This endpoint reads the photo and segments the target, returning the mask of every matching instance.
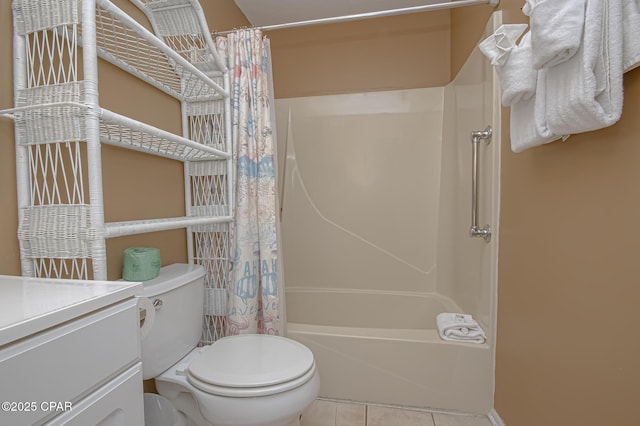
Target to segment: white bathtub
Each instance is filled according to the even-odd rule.
[[[321,376],[321,397],[385,404],[450,410],[470,413],[487,414],[492,403],[491,374],[491,350],[489,344],[469,344],[445,342],[438,335],[435,319],[438,312],[460,312],[454,301],[440,295],[403,292],[369,292],[360,290],[287,288],[287,305],[288,336],[306,345],[313,351]]]

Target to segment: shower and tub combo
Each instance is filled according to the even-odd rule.
[[[492,409],[496,308],[500,104],[492,68],[476,48],[454,80],[445,87],[283,99],[276,100],[279,141],[279,155],[288,335],[313,350],[321,377],[320,397],[486,414]],[[485,332],[488,340],[482,344],[453,342],[441,340],[436,325],[436,315],[442,312],[459,312],[473,315]],[[499,12],[486,27],[489,35],[498,24]]]

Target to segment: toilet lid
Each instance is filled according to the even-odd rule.
[[[306,374],[315,366],[312,352],[305,346],[293,340],[274,335],[237,335],[223,338],[217,341],[188,365],[188,376],[200,382],[219,387],[242,388],[252,388],[270,386],[292,381]]]

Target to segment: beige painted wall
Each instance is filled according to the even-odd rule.
[[[610,128],[573,136],[566,143],[554,143],[517,154],[510,151],[507,137],[503,138],[498,326],[495,407],[506,424],[515,426],[614,425],[635,425],[640,415],[637,385],[640,381],[637,361],[640,357],[640,334],[623,326],[632,321],[640,305],[640,290],[638,274],[640,198],[637,194],[640,177],[640,148],[638,144],[640,104],[640,68],[624,75],[625,100],[622,120]],[[473,16],[470,9],[452,14],[452,70],[457,70],[460,59],[475,41],[485,19],[481,14]],[[520,10],[522,1],[502,0],[504,23],[526,22]],[[503,109],[503,133],[508,136],[509,109]]]
[[[450,60],[449,11],[433,12],[374,19],[337,24],[273,31],[269,32],[273,59],[275,98],[286,98],[319,95],[444,86],[450,81],[449,64]]]
[[[103,161],[105,221],[113,221],[180,216],[184,215],[184,191],[182,163],[105,145],[102,149]],[[99,70],[99,93],[101,106],[181,135],[180,106],[178,102],[107,63],[100,61]],[[0,118],[0,196],[3,201],[0,205],[0,215],[3,223],[0,227],[0,274],[20,274],[20,265],[18,252],[15,165],[15,153],[12,121]],[[186,261],[186,239],[184,229],[116,238],[107,240],[108,272],[109,280],[121,277],[122,251],[128,246],[151,246],[160,248],[163,264]],[[0,109],[13,107],[12,41],[11,1],[0,0]],[[248,21],[231,0],[202,1],[211,29],[225,29],[247,25]],[[113,2],[143,23],[145,19],[141,11],[126,0],[117,0]]]
[[[0,218],[1,222],[0,229],[0,274],[20,274],[20,264],[17,237],[17,225],[18,221],[15,170],[15,156],[13,122],[7,119],[0,118]],[[12,60],[13,56],[12,47],[12,18],[9,0],[0,0],[0,109],[13,108]]]
[[[640,103],[640,69],[625,74],[625,99],[623,117],[615,126],[600,131],[572,136],[566,143],[555,143],[516,155],[503,146],[502,206],[496,385],[496,409],[508,424],[528,426],[541,425],[631,425],[639,421],[638,386],[640,378],[637,362],[640,357],[640,335],[621,326],[633,320],[640,305],[640,290],[638,272],[640,199],[637,184],[640,180],[640,148],[638,142]]]

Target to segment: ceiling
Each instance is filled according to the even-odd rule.
[[[448,2],[450,0],[234,0],[253,26],[263,26],[347,15],[419,6],[436,3]]]

